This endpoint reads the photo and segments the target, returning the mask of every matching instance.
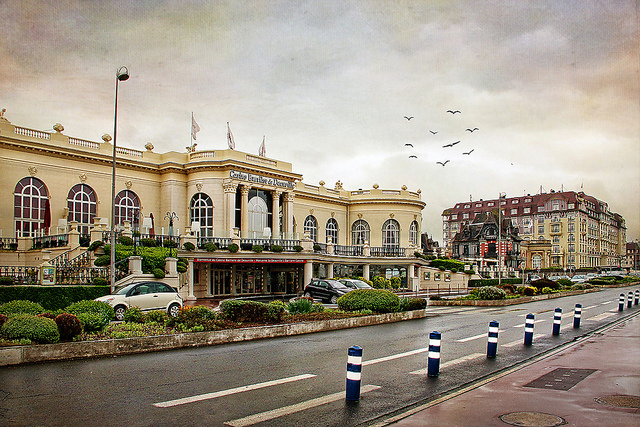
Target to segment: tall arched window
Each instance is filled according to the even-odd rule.
[[[351,238],[352,242],[351,241],[352,245],[362,245],[366,242],[370,242],[370,229],[369,225],[366,221],[362,220],[358,220],[353,223],[351,230],[352,234]]]
[[[48,204],[48,192],[44,183],[36,177],[26,177],[19,181],[15,188],[14,195],[14,219],[16,234],[27,237],[34,236],[37,230],[43,228],[48,228],[50,224],[46,224]],[[50,222],[50,210],[48,220]]]
[[[399,247],[399,235],[400,229],[399,225],[397,221],[393,219],[388,219],[383,225],[382,231],[383,239],[383,247]]]
[[[140,204],[138,196],[133,192],[129,190],[122,190],[116,195],[115,202],[115,225],[120,226],[124,225],[124,221],[130,221],[134,229],[137,229],[140,212]]]
[[[533,269],[537,269],[542,268],[542,259],[541,255],[537,254],[536,254],[532,256],[532,267]]]
[[[89,230],[97,211],[97,205],[95,192],[91,187],[85,184],[77,184],[68,192],[67,205],[69,211],[68,216],[68,221],[74,221],[78,222],[78,231],[84,235],[89,234]]]
[[[264,237],[264,228],[269,227],[268,220],[268,206],[264,199],[258,196],[253,196],[248,202],[248,229],[250,238],[260,238]]]
[[[190,209],[191,222],[198,221],[200,224],[200,236],[205,237],[213,237],[213,203],[211,198],[207,195],[203,193],[197,193],[191,198]]]
[[[409,230],[409,239],[410,243],[414,245],[414,246],[418,244],[418,240],[419,228],[417,221],[414,220],[411,224]]]
[[[338,225],[337,221],[333,218],[329,218],[329,219],[326,224],[326,240],[327,244],[329,241],[329,237],[331,237],[332,243],[337,244],[338,242]]]
[[[303,229],[304,233],[308,232],[311,239],[315,242],[317,242],[317,220],[311,215],[310,215],[305,218]]]

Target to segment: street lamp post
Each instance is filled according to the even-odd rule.
[[[115,214],[115,197],[116,161],[116,144],[117,122],[117,113],[118,85],[120,81],[126,81],[129,77],[128,69],[124,66],[123,66],[118,69],[116,74],[114,120],[113,145],[112,178],[111,213],[111,228],[110,239],[111,243],[110,266],[110,287],[112,294],[115,289],[115,247],[116,243]]]

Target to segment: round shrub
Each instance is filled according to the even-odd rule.
[[[303,246],[297,245],[293,247],[294,251],[299,252],[300,252],[304,249],[301,247]]]
[[[183,246],[185,250],[189,251],[193,251],[195,249],[195,245],[194,244],[190,242],[185,242]]]
[[[45,309],[39,304],[31,301],[23,300],[14,300],[1,305],[0,306],[0,314],[4,314],[10,317],[14,315],[23,314],[37,315],[45,312]]]
[[[123,318],[124,322],[129,323],[143,323],[144,321],[144,314],[143,314],[141,309],[138,307],[133,306],[126,310]]]
[[[239,248],[239,246],[237,244],[233,243],[229,245],[228,245],[227,249],[231,252],[233,253],[238,252]]]
[[[530,285],[540,290],[545,287],[550,287],[550,288],[555,290],[560,288],[560,286],[557,282],[544,278],[532,281]]]
[[[98,267],[102,267],[110,265],[110,255],[108,254],[107,254],[99,256],[94,262],[94,265]]]
[[[500,300],[506,298],[506,293],[504,290],[494,286],[484,286],[479,289],[477,295],[480,300]]]
[[[39,343],[54,343],[60,341],[60,336],[56,322],[51,319],[27,314],[20,314],[10,317],[5,323],[0,331],[3,336],[11,340],[27,339]]]
[[[73,338],[82,333],[82,325],[78,317],[72,314],[67,313],[63,313],[55,317],[55,322],[57,326],[60,336],[60,340],[64,341],[68,341],[73,340]]]
[[[525,287],[522,293],[523,295],[528,296],[533,296],[537,294],[537,290],[535,287],[527,286],[529,287]]]
[[[140,244],[145,247],[156,247],[157,245],[156,240],[151,238],[144,238],[140,239]]]
[[[152,322],[156,323],[160,325],[164,325],[169,318],[168,314],[163,310],[154,310],[149,312],[144,316],[144,320],[146,324],[148,322]]]
[[[154,268],[152,272],[152,273],[156,279],[161,279],[165,277],[165,272],[163,269],[159,268]]]
[[[65,309],[66,312],[77,316],[83,324],[85,332],[92,330],[102,330],[115,316],[113,308],[108,304],[103,302],[91,300],[84,300],[72,304]]]
[[[291,314],[302,314],[311,312],[313,307],[313,301],[310,301],[309,298],[303,297],[288,303],[287,307],[287,311]]]
[[[119,243],[125,246],[133,246],[134,243],[132,238],[124,235],[120,235],[118,238],[118,243]]]
[[[100,240],[96,241],[95,241],[90,244],[87,250],[92,252],[99,248],[100,247],[104,246],[104,242]]]
[[[217,250],[218,248],[216,244],[211,242],[204,244],[204,249],[208,252],[213,252]]]
[[[345,311],[351,311],[370,310],[374,312],[381,313],[395,312],[399,309],[400,299],[397,295],[390,291],[379,289],[359,289],[349,292],[338,299],[338,308]]]
[[[168,239],[163,241],[162,246],[166,248],[176,248],[178,245],[175,241]]]
[[[279,253],[283,252],[283,247],[279,245],[272,245],[271,247],[271,251],[275,253]]]
[[[264,249],[265,248],[261,245],[253,245],[252,248],[253,251],[257,253],[261,253]]]
[[[556,282],[562,287],[568,287],[572,286],[573,282],[569,279],[564,278],[560,279]]]

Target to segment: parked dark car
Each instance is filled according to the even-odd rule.
[[[339,279],[339,282],[350,288],[354,289],[373,289],[372,286],[361,280],[355,279]]]
[[[330,279],[314,279],[304,288],[304,296],[319,299],[324,302],[336,304],[338,298],[354,289],[348,287],[336,280]]]

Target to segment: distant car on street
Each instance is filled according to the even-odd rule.
[[[348,287],[354,289],[373,289],[372,286],[361,280],[355,279],[339,279],[339,282]]]
[[[587,281],[588,279],[586,275],[575,274],[571,279],[572,282],[575,283],[583,283]]]
[[[174,288],[164,283],[158,282],[140,282],[130,284],[118,290],[113,294],[102,296],[94,300],[107,303],[114,308],[116,320],[123,321],[125,312],[131,307],[139,307],[142,311],[161,310],[166,311],[168,315],[175,317],[178,313],[183,304],[182,298]]]
[[[349,287],[348,287],[336,280],[330,279],[312,279],[310,283],[304,288],[304,296],[315,298],[327,303],[336,304],[338,298],[354,289]]]

